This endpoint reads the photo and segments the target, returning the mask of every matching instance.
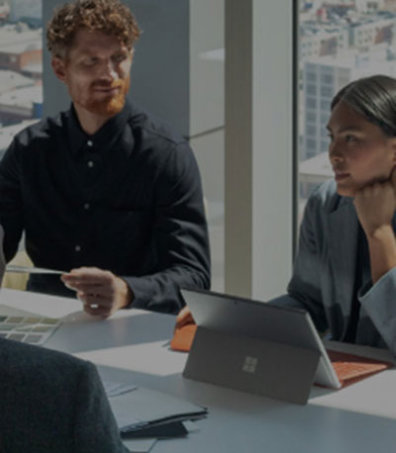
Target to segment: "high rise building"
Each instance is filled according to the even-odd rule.
[[[386,48],[383,53],[374,53],[370,55],[362,55],[354,51],[337,58],[325,57],[308,60],[304,63],[303,78],[304,89],[303,96],[302,112],[304,119],[302,149],[300,149],[300,162],[327,151],[329,142],[328,133],[326,126],[329,120],[331,100],[338,90],[353,80],[376,73],[380,73],[395,77],[396,73],[396,61],[386,61]]]
[[[42,15],[42,0],[10,0],[10,9],[11,7],[10,16],[10,20],[16,22],[22,20],[26,20],[41,21]]]

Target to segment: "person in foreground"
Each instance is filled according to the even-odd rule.
[[[19,453],[23,452],[42,453],[124,453],[128,451],[122,444],[117,426],[97,371],[93,364],[73,357],[67,354],[0,338],[0,393],[1,397],[0,426],[0,452],[5,453]],[[5,265],[1,245],[0,247],[0,287]],[[3,230],[0,225],[0,245],[3,236]]]
[[[208,288],[210,284],[210,270],[208,236],[199,171],[192,151],[187,142],[153,119],[126,99],[130,81],[130,71],[139,28],[130,10],[118,0],[77,0],[57,9],[47,28],[47,39],[52,58],[52,68],[58,79],[66,85],[72,101],[71,109],[54,118],[48,118],[17,134],[0,164],[0,220],[5,230],[5,254],[8,262],[15,254],[23,230],[26,238],[26,250],[35,266],[66,271],[60,282],[58,275],[31,275],[28,284],[30,290],[74,297],[76,291],[88,313],[105,317],[125,306],[177,313],[183,304],[178,287]]]
[[[0,389],[2,409],[0,415],[0,451],[6,453],[32,452],[37,453],[123,453],[128,451],[122,444],[115,420],[95,366],[90,363],[63,353],[0,338]]]
[[[328,127],[330,139],[329,156],[335,178],[318,187],[308,200],[300,230],[298,251],[291,280],[288,286],[287,294],[274,299],[269,303],[303,308],[309,311],[318,330],[325,333],[328,329],[333,340],[388,348],[396,356],[396,242],[395,238],[396,218],[396,80],[387,76],[377,75],[355,81],[343,88],[333,99]],[[190,314],[185,309],[178,318],[178,325],[188,322]]]

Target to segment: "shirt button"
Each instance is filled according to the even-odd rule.
[[[85,203],[84,205],[84,209],[87,210],[91,209],[90,208],[90,203]]]
[[[80,252],[81,250],[81,246],[80,245],[76,245],[74,249],[75,249],[76,252]]]
[[[87,146],[90,147],[94,146],[93,145],[93,141],[89,140],[87,142]]]
[[[89,168],[93,168],[94,164],[94,162],[92,161],[88,161],[87,164]]]

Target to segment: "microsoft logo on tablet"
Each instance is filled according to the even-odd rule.
[[[256,357],[246,356],[241,370],[247,373],[255,373],[258,362],[258,360]]]

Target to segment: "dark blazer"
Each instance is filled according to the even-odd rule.
[[[94,365],[66,354],[8,340],[0,339],[0,396],[1,400],[0,421],[0,453],[20,453],[24,452],[39,453],[116,453],[129,451],[121,444],[118,430],[101,382]]]

